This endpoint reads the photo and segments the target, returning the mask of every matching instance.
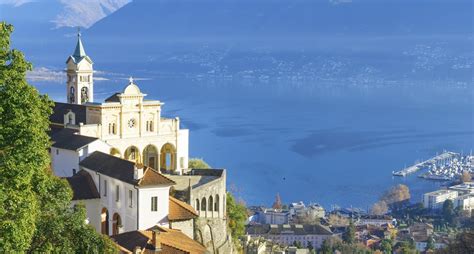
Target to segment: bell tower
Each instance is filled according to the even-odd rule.
[[[67,68],[66,70],[67,74],[67,102],[74,104],[83,104],[89,102],[93,102],[93,63],[91,59],[86,55],[83,44],[81,38],[81,34],[78,30],[77,38],[77,42],[75,50],[73,54],[69,56],[66,62]]]

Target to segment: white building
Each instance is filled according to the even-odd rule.
[[[391,224],[393,223],[393,219],[391,216],[383,215],[364,215],[362,216],[361,216],[356,220],[355,225],[370,225],[381,226]]]
[[[258,218],[258,222],[262,224],[288,224],[289,222],[289,213],[288,211],[284,211],[277,209],[264,209],[263,211],[259,211],[257,214]]]
[[[303,216],[305,212],[306,207],[302,200],[301,202],[291,203],[289,207],[290,215],[292,217],[299,216]]]
[[[469,193],[455,198],[453,202],[455,207],[460,207],[460,209],[467,212],[470,217],[474,208],[474,193]]]
[[[170,233],[177,229],[191,239],[196,239],[207,251],[227,253],[233,249],[227,230],[226,211],[226,169],[188,169],[188,130],[180,128],[179,118],[165,118],[161,115],[163,103],[157,100],[146,100],[145,96],[131,78],[123,90],[109,97],[102,103],[94,102],[93,61],[86,54],[79,35],[75,51],[67,60],[67,103],[55,102],[53,113],[50,117],[52,147],[50,148],[51,166],[57,176],[66,177],[74,192],[73,204],[85,203],[89,222],[98,231],[108,235],[117,235],[125,232],[146,233],[152,227],[158,227]]]
[[[196,211],[190,206],[169,196],[169,188],[176,183],[150,167],[141,167],[130,161],[124,160],[102,152],[96,151],[80,162],[81,171],[71,177],[66,178],[69,182],[74,192],[75,203],[81,202],[85,204],[89,222],[98,231],[108,235],[113,235],[136,230],[145,230],[157,225],[169,228],[172,221],[191,221],[198,216]],[[193,233],[186,228],[182,229],[192,238]]]
[[[166,119],[161,116],[163,103],[157,100],[143,100],[146,95],[142,93],[137,85],[131,79],[123,91],[112,95],[102,103],[93,103],[93,74],[92,59],[86,55],[80,36],[73,55],[67,58],[67,93],[68,103],[56,102],[51,119],[53,134],[57,129],[67,128],[74,129],[81,135],[100,139],[111,147],[107,152],[118,157],[137,162],[161,171],[180,175],[188,166],[188,130],[180,128],[179,118]]]
[[[66,128],[51,134],[51,139],[53,143],[50,150],[51,164],[52,168],[55,169],[55,175],[62,177],[68,177],[73,175],[79,171],[79,163],[85,158],[95,151],[100,151],[106,153],[110,151],[111,147],[104,142],[96,138],[80,135],[73,129]]]
[[[441,209],[443,205],[443,204],[447,199],[454,200],[457,196],[458,198],[458,192],[453,190],[439,190],[435,191],[423,194],[422,199],[422,201],[424,208],[435,209]]]
[[[307,225],[293,224],[291,225],[287,224],[279,225],[268,224],[264,225],[251,225],[247,226],[246,233],[252,238],[257,238],[262,237],[273,242],[289,246],[295,242],[299,242],[303,247],[307,247],[320,248],[324,240],[333,236],[332,231],[327,227],[320,225]]]
[[[462,195],[467,194],[474,193],[474,182],[467,182],[449,187],[450,190],[457,191],[459,195]]]

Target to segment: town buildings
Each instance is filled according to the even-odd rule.
[[[422,201],[423,205],[425,208],[434,209],[438,209],[442,208],[443,202],[451,198],[451,200],[457,197],[459,193],[453,190],[438,190],[436,191],[435,191],[423,194]]]
[[[253,238],[259,238],[261,237],[276,243],[287,245],[287,246],[292,245],[296,242],[307,248],[320,248],[322,242],[333,235],[333,232],[328,227],[321,225],[312,225],[290,224],[277,225],[275,224],[265,224],[263,225],[249,225],[246,229],[246,234]]]
[[[179,118],[162,118],[163,102],[156,100],[148,100],[137,84],[131,78],[123,90],[110,96],[103,102],[95,102],[94,97],[93,62],[86,52],[79,34],[75,52],[67,58],[67,82],[66,87],[67,103],[55,102],[51,122],[51,166],[57,176],[66,178],[74,191],[74,204],[82,203],[86,207],[89,224],[99,232],[114,237],[121,246],[129,251],[134,251],[127,236],[142,242],[136,246],[147,249],[142,245],[169,235],[179,235],[178,241],[185,236],[211,253],[232,253],[232,246],[226,225],[226,174],[224,169],[208,169],[204,170],[188,168],[189,138],[189,130],[181,128]],[[174,244],[168,242],[168,246],[179,249],[179,241]],[[151,235],[154,231],[161,236],[156,239]]]
[[[443,204],[447,199],[452,200],[455,207],[459,207],[463,211],[469,216],[474,208],[474,182],[467,182],[461,184],[452,186],[447,189],[438,190],[433,192],[425,193],[422,199],[423,205],[425,208],[434,209],[434,210],[442,208]]]

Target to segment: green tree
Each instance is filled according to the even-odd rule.
[[[331,244],[330,244],[328,239],[324,240],[321,246],[320,252],[323,254],[332,254],[332,249]]]
[[[427,245],[426,246],[425,251],[432,250],[436,249],[435,248],[435,243],[433,237],[429,237],[427,241]]]
[[[392,241],[389,239],[385,239],[383,240],[382,241],[380,247],[382,251],[386,254],[391,254],[392,252]]]
[[[192,169],[207,169],[211,168],[209,164],[208,164],[201,158],[190,158],[188,163],[188,167]]]
[[[350,223],[343,235],[343,239],[347,244],[351,245],[355,243],[355,227],[352,221],[350,221]]]
[[[26,71],[31,70],[32,66],[24,57],[20,51],[10,49],[10,35],[14,28],[3,21],[0,25],[0,233],[0,249],[5,252],[34,252],[43,253],[55,252],[59,253],[112,252],[116,251],[114,243],[95,232],[93,228],[85,224],[86,215],[83,208],[70,208],[72,193],[67,182],[54,176],[49,168],[50,160],[48,152],[50,142],[47,134],[52,103],[47,96],[39,95],[38,91],[26,82]]]
[[[244,235],[245,231],[245,223],[248,217],[247,209],[243,203],[236,202],[234,196],[228,191],[226,197],[227,212],[228,222],[228,226],[231,231],[232,236],[234,240],[237,240],[239,237]]]
[[[447,199],[443,204],[442,211],[444,220],[448,223],[451,224],[453,223],[454,215],[455,214],[454,209],[454,205],[452,201],[453,200]]]

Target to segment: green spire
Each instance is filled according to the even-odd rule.
[[[86,55],[81,39],[81,35],[79,27],[78,29],[78,34],[77,32],[78,39],[77,43],[73,56],[78,58],[85,57]]]

